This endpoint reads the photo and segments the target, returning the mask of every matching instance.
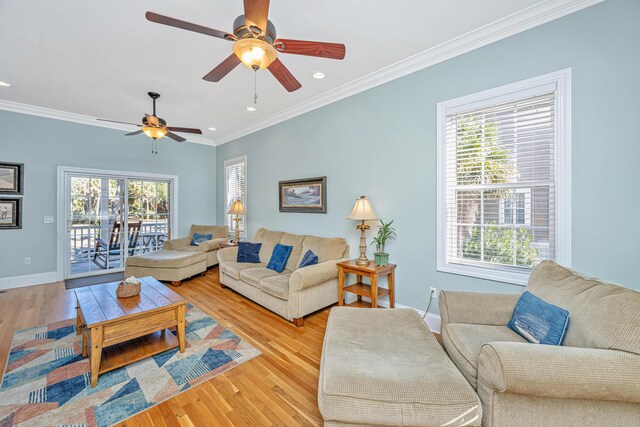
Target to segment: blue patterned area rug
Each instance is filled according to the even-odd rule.
[[[182,353],[176,348],[101,375],[95,388],[90,387],[88,359],[81,356],[81,338],[75,333],[75,319],[16,331],[14,335],[3,380],[0,389],[0,427],[19,426],[75,426],[80,427],[109,426],[166,400],[190,388],[257,356],[260,352],[190,304],[187,304],[186,351]]]

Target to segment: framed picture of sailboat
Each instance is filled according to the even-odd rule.
[[[279,212],[316,213],[327,213],[326,192],[326,176],[312,178],[282,181],[279,182]]]

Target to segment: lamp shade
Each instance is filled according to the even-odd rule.
[[[358,200],[357,198],[352,210],[347,219],[356,220],[374,220],[379,219],[375,213],[372,208],[369,200],[363,195]]]
[[[239,199],[234,201],[232,205],[228,211],[227,214],[238,215],[245,215],[246,213],[244,206],[241,200],[240,201]]]

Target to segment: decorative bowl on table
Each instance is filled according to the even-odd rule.
[[[126,298],[136,296],[140,294],[140,289],[141,285],[139,281],[134,277],[130,276],[123,281],[118,283],[116,291],[116,296],[120,298]]]

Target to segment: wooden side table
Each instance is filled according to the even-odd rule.
[[[356,264],[356,260],[352,260],[343,262],[337,264],[338,270],[339,299],[338,304],[344,306],[344,292],[352,293],[357,295],[357,301],[347,305],[358,307],[369,307],[374,308],[381,307],[377,305],[378,298],[385,295],[389,295],[390,308],[394,308],[395,302],[395,264],[388,264],[382,267],[376,265],[372,262],[371,264],[364,266]],[[357,278],[357,283],[345,287],[345,275],[349,273],[355,274]],[[378,287],[379,277],[388,276],[388,289]],[[363,283],[362,278],[367,276],[370,280],[370,284]],[[362,297],[366,297],[371,299],[371,304],[362,301]]]

